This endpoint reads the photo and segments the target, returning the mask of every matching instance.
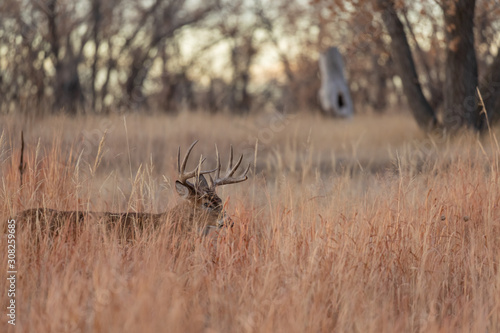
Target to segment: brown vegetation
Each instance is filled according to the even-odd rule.
[[[60,210],[158,212],[174,206],[175,150],[199,137],[201,152],[213,149],[213,142],[228,150],[228,136],[238,152],[244,152],[244,162],[252,162],[251,177],[244,185],[224,188],[225,206],[235,225],[210,240],[197,235],[173,242],[163,230],[155,237],[143,237],[132,243],[118,242],[115,234],[107,234],[87,223],[75,242],[67,242],[64,237],[43,238],[36,253],[21,219],[17,220],[18,316],[16,332],[48,332],[71,331],[96,332],[221,331],[273,332],[338,331],[389,332],[500,331],[499,291],[500,207],[499,149],[494,132],[482,139],[472,135],[450,141],[441,137],[424,137],[409,116],[393,115],[359,117],[350,122],[333,122],[312,116],[263,115],[238,119],[202,114],[180,115],[176,117],[131,115],[126,118],[45,118],[35,124],[12,117],[2,117],[0,124],[1,224],[20,210],[35,206]],[[22,127],[25,134],[25,180],[19,189],[19,134]],[[6,270],[1,270],[0,289],[6,290]],[[0,331],[14,331],[2,320]],[[0,261],[6,263],[7,253],[1,250]],[[209,167],[217,164],[213,157],[205,162]]]

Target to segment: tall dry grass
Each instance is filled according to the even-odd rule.
[[[190,114],[176,117],[148,116],[69,118],[57,117],[38,120],[5,117],[1,119],[0,160],[1,179],[0,198],[2,224],[21,209],[39,206],[64,210],[163,211],[176,203],[171,184],[175,179],[176,146],[186,147],[196,138],[201,140],[196,152],[208,155],[213,166],[214,142],[224,153],[231,143],[252,164],[250,181],[220,189],[236,226],[220,233],[216,243],[199,236],[181,240],[181,246],[172,246],[162,234],[125,244],[87,224],[77,241],[43,239],[35,249],[21,221],[17,221],[18,295],[17,332],[219,332],[281,332],[348,331],[371,332],[500,331],[500,274],[498,270],[500,247],[500,222],[499,151],[494,134],[480,138],[470,134],[460,138],[425,137],[406,116],[360,117],[350,122],[336,122],[306,115],[284,118],[269,114],[235,119],[220,115]],[[23,187],[19,188],[19,130],[25,130],[27,167]],[[2,294],[7,289],[5,269],[0,271]],[[2,314],[1,331],[13,331]],[[0,262],[7,263],[6,251],[1,250]],[[3,296],[2,309],[8,304]],[[6,250],[5,238],[0,246]]]

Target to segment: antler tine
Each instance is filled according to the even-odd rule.
[[[198,141],[197,140],[191,144],[186,153],[181,164],[180,161],[180,146],[178,152],[178,164],[179,180],[186,185],[189,178],[198,177],[198,179],[200,175],[211,173],[217,169],[201,171],[201,166],[206,159],[201,156],[198,164],[194,170],[186,173],[185,170],[188,158],[193,148]]]
[[[218,150],[217,146],[215,143],[216,155],[217,164],[216,166],[217,168],[215,177],[216,179],[220,178],[220,170],[221,166],[219,153]],[[211,178],[212,184],[213,182]]]
[[[214,169],[210,170],[201,171],[200,170],[199,175],[209,174],[217,170],[216,169],[215,167]]]
[[[230,154],[229,158],[228,167],[224,176],[224,177],[220,178],[220,160],[219,155],[216,149],[218,169],[217,173],[216,178],[212,181],[213,187],[230,184],[237,183],[244,181],[248,179],[247,174],[250,168],[250,163],[247,168],[241,175],[237,177],[233,177],[235,172],[241,164],[243,158],[242,154],[234,166],[233,165],[233,150],[231,145],[230,147]]]
[[[233,148],[231,144],[230,146],[230,154],[228,162],[228,167],[227,169],[228,171],[232,169],[233,153]]]
[[[214,187],[219,186],[237,183],[242,182],[248,179],[248,178],[247,174],[250,168],[250,164],[249,164],[244,172],[240,176],[236,177],[225,177],[221,179],[215,179],[213,185],[214,183]]]
[[[177,162],[177,170],[179,174],[181,173],[180,168],[180,146],[178,147]]]
[[[179,162],[180,162],[180,147],[179,145],[178,154],[178,170],[179,174],[180,174],[184,173],[187,162],[187,160],[193,148],[196,144],[198,141],[199,140],[195,140],[188,149],[186,153],[182,162],[182,166]]]
[[[239,159],[232,169],[229,169],[227,172],[227,176],[231,177],[234,173],[241,163],[242,161],[243,155],[241,155]]]
[[[204,162],[207,159],[202,157],[204,156],[200,155],[200,158],[198,164],[194,170],[196,176],[199,177],[202,171],[199,170],[201,170],[201,166]]]
[[[194,171],[198,178],[200,175],[209,174],[217,170],[217,168],[215,168],[211,170],[199,171],[199,169],[206,159],[207,158],[200,158],[201,162],[198,165]]]
[[[248,178],[247,174],[250,168],[250,163],[249,163],[245,171],[242,175],[241,177],[245,177],[245,180],[248,179]]]
[[[248,179],[247,174],[250,168],[250,162],[247,167],[243,173],[237,178],[238,180],[238,182],[243,181],[247,179]],[[240,160],[241,162],[241,159]]]

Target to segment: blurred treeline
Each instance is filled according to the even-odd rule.
[[[346,71],[357,112],[369,109],[377,111],[404,104],[401,80],[394,71],[393,59],[389,51],[390,38],[385,30],[381,14],[371,0],[326,2],[322,1],[286,0],[263,1],[257,0],[144,0],[3,0],[0,5],[0,109],[2,113],[15,112],[46,113],[63,111],[70,114],[83,113],[106,113],[116,110],[127,110],[175,112],[185,109],[197,109],[241,113],[271,108],[280,111],[319,110],[317,94],[320,85],[317,61],[320,52],[333,45],[338,46],[345,58]],[[396,1],[396,6],[409,40],[422,88],[433,107],[438,108],[443,99],[445,32],[439,0]],[[475,17],[475,39],[479,71],[487,75],[484,70],[494,61],[500,40],[500,24],[499,5],[487,0],[477,0]]]

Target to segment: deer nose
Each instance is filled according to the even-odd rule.
[[[223,212],[220,219],[219,219],[218,223],[218,227],[221,228],[225,226],[233,227],[234,224],[231,218],[224,213],[226,212]]]

